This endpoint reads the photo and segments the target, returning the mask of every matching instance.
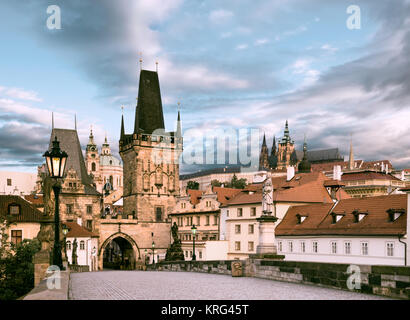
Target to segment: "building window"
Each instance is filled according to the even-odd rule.
[[[362,255],[368,255],[368,242],[362,242],[361,245],[361,251]]]
[[[249,224],[248,227],[248,234],[254,234],[254,225],[253,224]]]
[[[193,251],[190,251],[190,256],[192,259],[193,253]]]
[[[96,171],[96,164],[93,162],[91,166],[91,168],[92,166],[91,171],[94,171],[92,172]]]
[[[294,242],[290,241],[288,243],[288,250],[291,254],[293,251],[293,243]]]
[[[313,241],[312,245],[312,249],[313,253],[318,253],[318,243],[317,241]]]
[[[241,225],[235,225],[235,234],[240,234],[241,232]]]
[[[16,204],[10,204],[9,207],[9,215],[19,215],[20,213],[20,205]]]
[[[188,251],[185,251],[185,256],[188,257]]]
[[[305,241],[301,241],[300,246],[301,252],[304,253],[306,252],[306,248]]]
[[[67,241],[66,244],[66,248],[67,250],[71,250],[71,241]]]
[[[156,214],[156,221],[162,221],[163,217],[163,208],[161,207],[157,207],[155,208]]]
[[[87,220],[86,223],[86,228],[90,230],[92,230],[92,220]]]
[[[199,226],[200,226],[200,216],[197,216],[196,219],[196,225]]]
[[[214,225],[217,225],[218,223],[218,216],[216,215],[214,215]]]
[[[254,242],[248,242],[248,251],[254,251]]]
[[[229,217],[229,210],[226,210],[226,214],[227,212],[226,216]]]
[[[92,214],[92,205],[87,205],[87,214]]]
[[[72,214],[73,212],[73,205],[71,204],[67,204],[66,207],[66,213],[68,214]]]
[[[280,253],[281,251],[282,253],[283,249],[282,241],[279,241],[278,244],[278,249]]]
[[[82,239],[82,241],[80,241],[80,250],[85,250],[85,243]]]
[[[199,251],[199,259],[202,259],[202,251]]]
[[[11,230],[11,242],[16,245],[22,242],[22,230]]]
[[[7,186],[12,186],[12,179],[8,178],[7,181]]]
[[[209,226],[210,224],[210,216],[207,215],[206,218],[206,225]]]
[[[387,256],[392,256],[390,257],[394,256],[394,244],[393,242],[389,242],[386,244],[387,250]]]
[[[345,253],[346,255],[350,255],[351,253],[351,242],[345,242],[344,247],[345,245]]]
[[[235,244],[235,249],[236,251],[240,251],[241,250],[240,246],[241,248],[240,243],[240,241],[236,241]]]
[[[243,209],[242,208],[238,208],[237,211],[237,215],[238,217],[242,217],[243,215]]]
[[[337,242],[333,241],[331,243],[331,253],[333,254],[337,254]]]
[[[251,207],[250,211],[250,215],[252,216],[256,216],[256,207]]]

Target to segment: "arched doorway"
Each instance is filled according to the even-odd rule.
[[[140,259],[139,250],[137,246],[132,238],[122,233],[117,233],[106,239],[101,247],[99,255],[100,255],[100,269],[130,270],[134,270],[136,267],[137,260]]]

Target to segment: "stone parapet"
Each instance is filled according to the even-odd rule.
[[[39,284],[25,296],[23,300],[69,300],[69,291],[70,271],[61,271],[59,277],[54,275],[49,278],[42,279]]]

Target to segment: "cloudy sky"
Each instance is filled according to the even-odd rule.
[[[410,167],[410,0],[383,1],[365,0],[346,1],[310,0],[245,0],[208,1],[166,0],[130,0],[12,1],[0,0],[0,38],[2,42],[0,53],[0,170],[34,171],[42,161],[41,155],[47,147],[51,126],[51,112],[54,112],[56,128],[74,128],[74,114],[77,114],[80,141],[86,145],[90,126],[93,126],[97,142],[102,143],[106,132],[114,150],[118,150],[121,112],[120,105],[125,105],[126,132],[132,131],[136,97],[138,93],[139,55],[141,51],[144,69],[154,70],[157,60],[167,130],[174,130],[176,124],[177,102],[181,101],[183,132],[194,129],[203,132],[225,129],[259,128],[261,133],[266,132],[269,148],[273,136],[282,137],[285,120],[289,121],[291,135],[300,150],[306,133],[309,149],[338,147],[347,158],[351,133],[352,134],[356,159],[373,160],[390,159],[396,168]],[[61,30],[47,29],[48,5],[58,5],[61,9]],[[346,22],[350,15],[346,9],[353,4],[360,7],[361,29],[348,29]],[[192,167],[183,166],[182,172],[192,171]]]

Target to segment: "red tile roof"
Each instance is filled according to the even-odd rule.
[[[188,189],[187,192],[190,197],[190,202],[194,205],[196,205],[200,200],[201,195],[202,197],[203,191],[199,190]]]
[[[339,201],[333,209],[331,204],[315,204],[311,205],[290,207],[282,221],[276,228],[275,232],[277,236],[329,235],[356,235],[360,236],[369,235],[402,235],[406,233],[407,213],[402,214],[398,219],[393,222],[389,221],[389,216],[387,212],[390,209],[403,209],[407,211],[407,194],[398,194],[385,196],[347,199]],[[366,213],[366,216],[359,222],[355,223],[353,212]],[[336,223],[332,223],[333,218],[331,214],[340,214],[344,216]],[[300,224],[298,224],[297,214],[309,216]]]
[[[31,203],[37,207],[43,207],[44,205],[43,199],[43,195],[35,195],[31,194],[29,195],[24,195],[25,200],[26,200]]]
[[[342,181],[346,181],[365,180],[375,180],[373,179],[382,180],[389,180],[402,181],[393,175],[380,172],[368,171],[362,171],[360,172],[344,172],[341,177]]]
[[[0,195],[0,217],[7,218],[8,221],[13,222],[40,222],[43,213],[40,211],[32,204],[23,198],[19,196],[13,195]],[[20,207],[20,215],[9,215],[9,206],[15,204]]]
[[[241,192],[241,189],[228,188],[220,187],[213,187],[213,192],[216,192],[217,194],[217,199],[220,204],[224,204],[230,200],[233,197],[240,192]]]
[[[393,167],[390,161],[388,160],[371,161],[355,160],[355,169],[359,169],[363,170],[368,169],[378,170],[381,171],[381,164],[384,163],[384,165],[388,165],[389,169],[392,169]],[[341,161],[339,162],[329,162],[325,163],[311,164],[311,167],[312,171],[321,172],[328,172],[333,171],[334,166],[339,165],[341,166],[342,170],[344,169],[348,169],[349,165],[349,161]]]
[[[74,222],[65,222],[64,224],[68,227],[69,231],[66,236],[66,238],[86,237],[99,237],[98,235],[90,231]]]

